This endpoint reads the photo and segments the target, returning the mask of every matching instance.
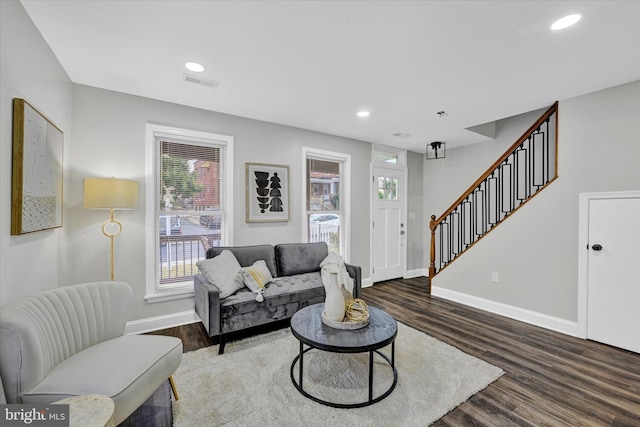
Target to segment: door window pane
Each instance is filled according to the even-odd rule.
[[[398,200],[398,178],[380,177],[378,179],[378,198],[381,200]]]

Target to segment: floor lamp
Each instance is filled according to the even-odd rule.
[[[138,182],[133,180],[112,178],[84,178],[84,207],[94,209],[110,209],[110,216],[109,220],[105,221],[102,226],[102,231],[105,236],[110,238],[110,275],[111,281],[114,281],[114,238],[120,234],[122,230],[122,224],[118,221],[114,219],[114,210],[128,210],[137,208],[138,202]]]

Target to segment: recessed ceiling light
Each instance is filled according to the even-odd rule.
[[[194,62],[187,62],[186,64],[185,62],[185,67],[189,70],[193,72],[201,72],[205,70],[204,66],[198,63]]]
[[[361,111],[357,113],[357,116],[360,117],[366,117],[370,116],[370,112],[368,111]]]
[[[559,19],[551,25],[551,29],[555,31],[565,29],[577,23],[581,18],[581,14],[572,14]]]

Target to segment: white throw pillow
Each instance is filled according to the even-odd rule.
[[[199,270],[207,279],[210,283],[218,288],[220,293],[218,298],[223,299],[231,295],[245,286],[239,274],[241,267],[233,253],[228,250],[223,250],[218,256],[208,259],[202,260],[197,262],[197,266]]]

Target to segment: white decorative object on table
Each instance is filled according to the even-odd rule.
[[[353,280],[348,274],[343,260],[341,256],[335,253],[329,253],[327,257],[320,263],[322,280],[325,290],[325,315],[327,319],[336,322],[343,322],[346,308],[346,295],[353,294]]]
[[[361,299],[352,299],[346,304],[344,319],[340,321],[334,321],[329,319],[326,315],[326,310],[322,312],[322,321],[325,325],[336,329],[349,330],[353,330],[363,328],[369,324],[369,311],[367,303]]]
[[[332,321],[340,322],[344,319],[345,311],[345,303],[342,291],[337,283],[336,285],[325,286],[325,292],[326,296],[325,301],[325,314],[326,318]]]

